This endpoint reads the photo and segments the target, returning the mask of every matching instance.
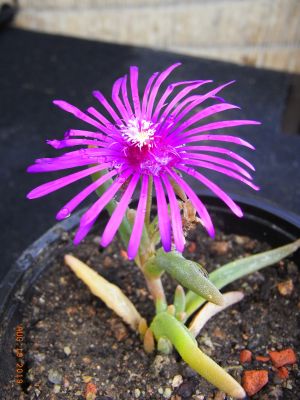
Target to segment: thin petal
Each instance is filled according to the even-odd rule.
[[[183,140],[184,143],[190,143],[202,141],[213,141],[228,142],[244,146],[249,148],[253,150],[255,149],[250,143],[238,137],[228,135],[208,134],[204,134],[206,135],[201,135],[193,136]]]
[[[184,96],[191,91],[198,87],[202,85],[206,81],[201,80],[203,81],[183,81],[170,84],[165,91],[161,97],[156,107],[152,117],[152,121],[156,122],[158,118],[158,116],[168,97],[171,95],[175,88],[182,85],[188,85],[184,89],[179,92],[180,93]]]
[[[196,89],[205,84],[213,82],[210,80],[205,80],[203,81],[199,81],[199,82],[181,90],[172,100],[168,106],[166,108],[162,114],[160,118],[162,120],[169,114],[174,107],[179,105],[180,103],[179,102],[192,91]],[[194,96],[197,97],[199,96]]]
[[[123,172],[119,176],[112,184],[94,204],[89,208],[87,212],[85,212],[81,218],[79,227],[76,233],[74,240],[74,244],[77,244],[82,241],[89,232],[93,226],[99,215],[106,206],[113,198],[117,192],[124,183],[131,173],[132,172],[128,170]]]
[[[133,112],[129,101],[127,89],[127,75],[125,75],[123,79],[122,86],[122,94],[125,106],[128,114],[130,118],[133,116]]]
[[[147,119],[151,119],[154,102],[156,98],[156,96],[161,85],[174,69],[181,65],[181,63],[177,63],[175,64],[174,64],[169,67],[159,75],[154,85],[150,94],[148,103],[147,108]]]
[[[206,208],[194,191],[187,183],[174,172],[170,169],[168,168],[167,170],[168,172],[177,184],[183,189],[195,208],[205,227],[211,237],[214,237],[215,231],[214,233],[214,228],[209,214]]]
[[[60,149],[69,147],[78,146],[78,145],[83,146],[96,146],[103,147],[107,146],[107,143],[98,140],[78,139],[65,139],[61,140],[47,140],[47,144],[51,146],[56,149]]]
[[[83,201],[92,193],[98,189],[102,184],[117,174],[117,170],[112,170],[95,181],[88,186],[74,197],[60,209],[56,216],[56,220],[61,220],[67,218],[78,205]]]
[[[142,116],[145,120],[146,116],[146,112],[148,100],[148,97],[154,81],[159,74],[159,72],[155,72],[149,79],[147,83],[145,88],[143,97],[142,102]]]
[[[251,176],[245,169],[241,167],[237,164],[231,161],[225,160],[225,159],[213,156],[201,154],[199,154],[187,153],[183,155],[183,159],[189,161],[194,159],[211,162],[211,163],[220,164],[221,166],[225,166],[225,167],[236,171],[247,178],[251,180],[253,180]]]
[[[180,134],[180,139],[184,140],[196,134],[203,132],[221,129],[238,126],[249,125],[260,125],[261,123],[257,121],[247,120],[228,120],[224,121],[220,121],[207,124],[193,129],[186,132],[181,135]]]
[[[115,122],[120,123],[120,118],[111,106],[105,97],[100,91],[96,90],[94,92],[93,90],[93,95],[105,108],[115,121]]]
[[[163,181],[166,188],[169,200],[171,215],[171,221],[174,238],[174,243],[175,241],[176,248],[179,252],[183,252],[185,243],[184,234],[183,236],[182,220],[181,216],[178,202],[174,191],[171,184],[166,176],[162,175],[161,177]]]
[[[154,175],[154,182],[156,193],[157,205],[158,217],[159,229],[161,237],[162,244],[165,251],[168,252],[171,250],[171,224],[169,215],[168,211],[168,207],[163,187],[160,178]]]
[[[71,130],[66,131],[63,138],[68,139],[71,137],[75,137],[79,136],[93,138],[97,139],[101,141],[107,141],[108,139],[108,137],[107,136],[102,134],[103,133],[89,131],[83,130],[73,129],[69,129]]]
[[[209,146],[186,146],[182,147],[182,152],[189,152],[193,151],[198,152],[214,152],[224,154],[234,159],[235,159],[245,165],[252,170],[255,171],[255,167],[249,162],[247,160],[231,150],[219,147]],[[180,151],[177,147],[177,151],[180,152]]]
[[[40,162],[32,165],[27,168],[27,172],[31,173],[35,173],[50,172],[73,168],[79,167],[82,166],[89,165],[92,163],[90,159],[83,159],[79,158],[71,159],[65,159],[59,160],[59,156],[56,158],[50,159],[52,158],[44,159],[45,161],[44,162]]]
[[[140,174],[136,173],[133,176],[125,192],[119,202],[107,224],[103,233],[100,243],[105,248],[113,239],[123,219],[136,187],[140,177]]]
[[[140,196],[135,218],[128,246],[128,251],[127,251],[129,259],[134,259],[138,251],[140,243],[143,230],[145,216],[146,212],[147,198],[148,193],[149,175],[143,175]]]
[[[129,119],[128,111],[127,110],[120,98],[119,95],[120,91],[124,78],[120,78],[114,83],[112,91],[112,99],[114,103],[119,110],[121,114],[125,120]]]
[[[53,103],[54,104],[65,111],[66,111],[72,114],[79,119],[83,121],[100,129],[102,128],[102,125],[98,122],[93,119],[76,107],[62,100],[54,100]]]
[[[203,119],[215,114],[218,113],[231,109],[236,109],[240,108],[238,106],[227,103],[224,103],[220,104],[216,104],[208,107],[195,114],[191,117],[182,123],[180,123],[176,129],[172,131],[171,130],[170,136],[176,134],[178,134],[186,129],[192,125],[198,122]],[[181,115],[182,116],[178,116],[174,122],[174,125],[179,123],[179,122],[182,118],[186,116],[187,112],[185,111],[179,115]]]
[[[176,167],[199,181],[206,186],[214,193],[231,209],[233,213],[239,217],[243,217],[243,213],[239,206],[217,185],[196,170],[187,167],[181,166]]]
[[[110,164],[101,164],[103,165],[98,165],[69,175],[52,181],[41,185],[31,191],[26,197],[30,199],[41,197],[46,195],[68,185],[83,178],[91,175],[96,172],[100,171],[110,166]]]
[[[203,161],[189,160],[184,162],[186,163],[184,164],[189,165],[198,166],[204,168],[206,168],[214,171],[219,172],[232,178],[241,181],[255,190],[259,190],[259,187],[257,186],[247,179],[241,176],[233,171],[226,168],[220,167],[214,164],[207,162]]]
[[[203,103],[206,99],[213,98],[217,97],[215,95],[229,85],[235,82],[236,81],[230,81],[208,92],[203,95],[197,96],[194,100],[182,113],[177,116],[178,120],[182,119],[184,116],[196,107]],[[175,111],[177,115],[177,107]],[[212,82],[210,81],[205,81],[208,82]],[[180,105],[179,103],[178,108]]]
[[[135,113],[136,118],[140,118],[141,112],[141,108],[138,90],[138,67],[134,66],[131,66],[130,69],[130,83],[131,87],[132,99],[134,107]]]
[[[87,225],[91,223],[96,220],[98,216],[106,205],[113,197],[126,181],[131,174],[132,174],[131,170],[127,169],[127,170],[122,172],[115,180],[113,183],[105,192],[83,215],[81,219],[80,225]]]

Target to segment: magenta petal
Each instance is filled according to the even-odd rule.
[[[134,105],[135,115],[138,118],[140,118],[141,114],[141,108],[138,90],[138,67],[134,66],[131,66],[130,69],[130,81],[132,97],[133,105]]]
[[[110,166],[110,164],[101,164],[103,165],[98,165],[69,175],[52,181],[41,185],[31,191],[26,197],[30,199],[41,197],[68,185],[83,178],[91,175],[96,172],[100,171]]]
[[[196,170],[187,167],[181,166],[176,167],[196,179],[206,186],[214,193],[231,209],[233,213],[239,217],[243,217],[243,213],[241,209],[223,190],[217,185]]]
[[[193,129],[186,132],[181,135],[180,134],[180,139],[185,141],[186,139],[195,134],[197,134],[203,132],[221,129],[238,126],[249,125],[260,125],[261,123],[256,121],[248,120],[228,120],[224,121],[220,121],[207,124]]]
[[[115,111],[108,102],[104,95],[100,92],[101,91],[96,90],[94,92],[93,90],[93,95],[105,108],[115,121],[115,122],[120,123],[120,118]]]
[[[155,72],[150,78],[147,83],[144,92],[142,102],[142,118],[146,119],[146,110],[148,101],[148,97],[154,81],[159,74],[159,72]]]
[[[122,94],[125,106],[128,114],[130,118],[133,116],[133,112],[129,101],[127,89],[127,75],[125,75],[123,79],[122,86]]]
[[[117,170],[114,170],[102,176],[94,182],[92,183],[74,197],[60,209],[56,216],[57,220],[61,220],[67,218],[80,203],[86,199],[89,195],[95,191],[105,182],[117,174]]]
[[[154,182],[156,193],[157,204],[158,216],[159,229],[161,237],[162,244],[165,251],[168,252],[171,250],[171,224],[169,215],[168,211],[168,207],[163,187],[160,178],[154,175]]]
[[[76,245],[78,245],[86,236],[89,232],[93,226],[95,221],[91,221],[93,222],[87,225],[81,226],[80,225],[75,235],[73,242]]]
[[[107,146],[107,143],[102,142],[98,140],[77,139],[76,139],[65,139],[61,140],[47,140],[47,144],[51,146],[56,149],[60,149],[68,147],[79,146],[77,145],[83,146],[87,145],[88,146],[99,146],[104,147],[102,146]]]
[[[114,211],[106,226],[101,239],[100,244],[104,247],[111,243],[123,219],[136,187],[140,177],[140,174],[136,173],[133,176],[125,192]]]
[[[172,100],[168,105],[162,114],[160,118],[162,120],[164,120],[174,107],[179,105],[180,103],[179,102],[192,91],[196,89],[205,84],[213,82],[210,80],[206,80],[204,81],[199,81],[198,83],[194,84],[191,85],[181,90]]]
[[[255,169],[253,165],[244,158],[239,155],[231,150],[219,147],[209,146],[184,146],[176,151],[180,152],[181,148],[183,153],[188,152],[194,151],[197,152],[213,152],[223,154],[232,158],[240,162],[252,170],[255,171]]]
[[[128,119],[129,117],[128,112],[125,107],[119,96],[120,91],[124,78],[120,78],[114,83],[112,91],[112,99],[114,103],[120,112],[122,116],[124,119]]]
[[[231,109],[236,109],[240,107],[227,103],[223,103],[221,104],[216,104],[208,107],[200,111],[179,125],[170,135],[178,134],[186,129],[192,125],[198,122],[203,119],[215,114],[218,113]],[[176,119],[174,122],[176,124],[184,117],[185,117],[188,112],[189,111],[184,110]]]
[[[211,162],[212,163],[218,164],[225,167],[236,171],[247,178],[251,180],[253,180],[251,176],[245,169],[241,167],[237,164],[231,161],[225,160],[225,159],[213,156],[201,154],[187,153],[183,155],[183,160],[188,160],[189,162],[193,162],[193,159]]]
[[[176,248],[179,252],[183,252],[184,248],[185,242],[182,225],[182,220],[181,216],[178,202],[174,191],[168,179],[164,174],[161,177],[163,181],[166,188],[169,200],[171,215],[171,221],[174,238],[174,243],[175,241]]]
[[[54,100],[53,103],[54,104],[60,108],[72,114],[79,119],[84,121],[85,122],[98,128],[101,129],[101,124],[94,120],[84,113],[79,109],[63,100]]]
[[[259,187],[255,185],[250,181],[241,176],[233,171],[226,168],[220,167],[214,164],[207,162],[203,161],[189,160],[184,163],[187,165],[191,165],[198,166],[200,167],[209,169],[214,171],[219,172],[232,178],[240,181],[251,187],[251,188],[255,190],[259,190]]]
[[[156,107],[152,117],[152,121],[156,122],[158,118],[158,116],[161,110],[164,106],[167,99],[174,90],[176,88],[183,85],[188,86],[184,88],[186,89],[181,90],[180,93],[184,91],[185,90],[184,94],[185,93],[187,93],[194,89],[194,88],[198,87],[203,84],[204,81],[182,81],[170,84],[164,92],[159,101]],[[192,89],[191,88],[192,85]]]
[[[118,176],[113,183],[95,203],[85,212],[81,218],[80,225],[88,225],[97,219],[98,216],[107,204],[113,197],[117,192],[123,185],[131,174],[132,174],[131,170],[126,170]]]
[[[214,235],[214,228],[209,214],[206,208],[190,186],[181,178],[174,172],[169,169],[168,168],[168,172],[174,180],[184,191],[192,203],[200,217],[203,222],[204,225],[210,236],[213,237]]]
[[[27,168],[27,172],[32,173],[36,173],[49,172],[78,167],[91,164],[91,160],[90,159],[86,159],[84,160],[80,158],[60,160],[59,161],[60,157],[56,158],[58,159],[46,159],[45,158],[45,162],[41,162],[32,165]]]
[[[181,65],[181,63],[177,63],[172,65],[162,72],[158,77],[156,81],[153,86],[152,90],[150,94],[148,103],[147,108],[147,119],[151,119],[154,102],[156,98],[156,96],[161,85],[172,71],[176,68]]]
[[[71,129],[66,132],[65,133],[64,137],[65,139],[69,139],[70,137],[79,136],[93,138],[97,139],[101,141],[107,141],[108,137],[107,136],[102,134],[103,133],[89,131],[83,130],[73,129]]]
[[[233,83],[234,83],[234,81],[230,81],[230,82],[224,84],[202,95],[197,97],[192,104],[191,103],[185,111],[185,115],[186,114],[201,104],[205,101],[210,98],[216,98],[215,94],[216,94],[226,87],[227,86]],[[223,98],[221,102],[225,102]],[[182,117],[182,115],[180,115],[180,120]]]
[[[138,252],[139,247],[143,230],[145,216],[146,212],[147,200],[148,191],[149,177],[148,175],[143,175],[142,180],[141,190],[139,200],[133,227],[129,242],[127,251],[129,259],[134,259]]]
[[[255,149],[250,143],[238,137],[228,135],[208,134],[204,134],[206,135],[201,135],[193,136],[187,139],[181,141],[184,143],[190,143],[202,141],[216,141],[233,143],[247,147],[253,150]],[[179,142],[179,140],[176,141]]]

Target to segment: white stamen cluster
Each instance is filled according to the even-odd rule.
[[[139,120],[135,118],[129,120],[126,125],[121,125],[120,127],[122,135],[126,140],[135,145],[141,149],[145,145],[152,146],[152,141],[154,140],[154,136],[156,129],[156,125],[149,121],[145,120]]]

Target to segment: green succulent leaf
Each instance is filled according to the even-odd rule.
[[[186,301],[185,291],[181,285],[178,285],[176,288],[174,298],[174,303],[176,314],[177,315],[181,314],[180,313],[185,311]]]
[[[183,286],[211,302],[219,305],[223,305],[223,300],[222,295],[213,283],[208,279],[201,266],[195,262],[185,259],[182,254],[175,251],[173,251],[166,253],[163,249],[159,249],[155,257],[153,257],[151,265],[153,273],[155,267],[157,271],[165,271],[169,274]]]
[[[198,348],[196,340],[186,327],[174,317],[166,312],[157,314],[150,326],[151,330],[159,344],[162,338],[167,338],[174,346],[185,362],[208,381],[231,396],[238,398],[245,398],[245,393],[242,387],[222,368]]]
[[[275,249],[264,252],[240,259],[229,263],[221,267],[209,274],[209,278],[219,290],[228,284],[249,274],[271,265],[290,255],[300,247],[300,238],[298,240],[287,245],[282,246]],[[193,314],[201,305],[205,303],[205,298],[198,295],[193,291],[189,291],[186,296],[186,308],[187,318]]]

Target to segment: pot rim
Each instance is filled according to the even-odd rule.
[[[6,307],[7,301],[15,289],[17,284],[22,278],[24,274],[43,250],[47,246],[58,240],[63,232],[69,231],[79,224],[80,218],[86,209],[85,207],[76,212],[67,219],[63,221],[58,222],[22,252],[0,283],[0,319],[1,321]],[[300,236],[300,217],[296,214],[285,210],[266,200],[253,197],[247,197],[238,194],[230,195],[241,207],[244,213],[244,217],[261,222],[271,222],[272,228],[282,233],[291,240],[294,240]],[[212,194],[204,190],[197,193],[209,209],[222,212],[236,218],[221,200]]]

